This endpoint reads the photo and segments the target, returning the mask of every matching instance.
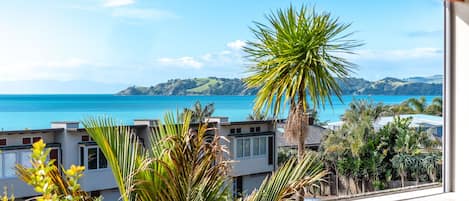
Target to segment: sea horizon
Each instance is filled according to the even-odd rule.
[[[255,96],[223,95],[197,96],[158,96],[136,95],[124,96],[113,94],[0,94],[0,130],[10,130],[41,129],[50,128],[50,123],[56,121],[81,121],[89,117],[104,116],[111,117],[127,125],[133,124],[133,119],[160,119],[165,113],[180,111],[187,107],[191,107],[198,99],[202,104],[215,103],[215,112],[212,116],[224,116],[228,117],[230,121],[240,121],[247,120],[247,116],[252,112],[253,103]],[[355,99],[370,99],[375,103],[392,104],[396,104],[413,97],[421,97],[420,95],[414,96],[390,95],[342,95],[343,103],[335,96],[332,97],[333,107],[326,105],[324,109],[319,109],[319,120],[332,122],[338,121],[340,117],[347,108],[349,103]],[[435,97],[442,97],[440,96],[426,96],[428,103]],[[280,118],[286,117],[286,112],[284,112]]]

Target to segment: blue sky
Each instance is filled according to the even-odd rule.
[[[130,85],[152,85],[174,78],[187,78],[212,76],[223,77],[245,77],[246,64],[241,48],[246,40],[254,40],[249,28],[254,21],[265,22],[264,16],[274,9],[303,4],[315,6],[316,10],[330,12],[343,23],[353,23],[350,30],[356,32],[354,38],[362,41],[366,44],[357,51],[357,55],[348,58],[359,66],[354,76],[371,80],[375,80],[390,76],[397,78],[443,74],[443,8],[441,0],[362,0],[358,1],[340,0],[297,1],[247,0],[228,1],[216,0],[185,1],[181,0],[163,1],[146,1],[132,0],[38,1],[16,0],[0,2],[0,93],[113,93]]]

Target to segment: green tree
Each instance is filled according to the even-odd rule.
[[[191,122],[196,123],[201,123],[205,121],[205,119],[212,116],[215,110],[214,103],[212,103],[202,106],[202,105],[198,99],[193,106],[192,108],[184,108],[183,116],[184,113],[191,112],[192,114]]]
[[[274,117],[278,117],[284,106],[288,105],[289,112],[285,130],[285,134],[298,142],[298,158],[302,158],[304,151],[304,144],[306,132],[307,118],[306,109],[311,108],[315,109],[321,105],[325,105],[327,101],[332,105],[331,96],[336,95],[340,98],[341,90],[335,78],[342,79],[348,77],[354,65],[341,56],[351,54],[353,49],[361,45],[358,41],[350,39],[351,33],[346,32],[350,25],[340,23],[338,19],[333,17],[328,13],[319,14],[303,5],[299,10],[291,6],[289,8],[276,11],[267,16],[268,24],[255,22],[255,26],[251,29],[256,39],[248,42],[244,50],[253,63],[248,70],[251,75],[245,79],[248,88],[259,88],[254,105],[254,111],[258,113],[267,113],[271,112]]]

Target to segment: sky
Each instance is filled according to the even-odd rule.
[[[242,49],[246,42],[254,40],[253,35],[249,28],[253,26],[253,22],[266,23],[265,16],[278,9],[287,8],[290,4],[294,6],[307,5],[319,12],[329,12],[343,23],[351,23],[350,31],[354,32],[353,39],[362,41],[365,45],[356,50],[356,55],[346,57],[358,66],[352,76],[373,80],[389,77],[405,78],[415,76],[427,76],[443,73],[443,0],[362,0],[358,1],[342,0],[291,1],[253,0],[202,0],[198,1],[176,0],[169,1],[157,0],[104,0],[56,1],[44,0],[40,1],[16,0],[14,1],[0,1],[0,94],[69,93],[114,93],[129,86],[149,86],[175,78],[213,77],[246,77],[247,62]]]

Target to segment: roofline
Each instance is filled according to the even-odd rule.
[[[42,133],[47,133],[54,132],[52,133],[63,132],[64,130],[64,128],[50,128],[48,129],[43,129],[19,130],[4,131],[0,131],[0,135],[3,134],[25,134]]]
[[[257,124],[272,123],[278,121],[276,122],[280,122],[286,119],[281,119],[273,120],[275,119],[270,119],[268,120],[251,120],[239,121],[225,122],[221,122],[221,125],[225,126],[232,125],[240,125],[253,124]]]

